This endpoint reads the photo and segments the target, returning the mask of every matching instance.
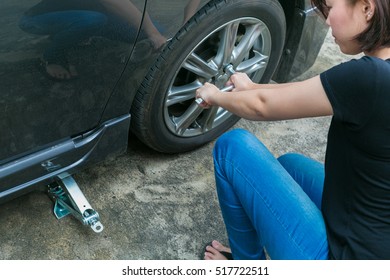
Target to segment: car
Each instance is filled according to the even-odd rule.
[[[71,214],[98,233],[103,229],[98,213],[90,205],[72,176],[86,167],[124,153],[129,145],[129,135],[134,134],[150,148],[163,153],[180,153],[193,150],[215,139],[238,121],[238,117],[221,108],[202,109],[196,101],[194,92],[207,81],[224,90],[226,82],[235,71],[247,73],[253,81],[264,83],[289,81],[303,73],[314,63],[328,30],[327,26],[307,0],[131,0],[49,0],[14,0],[1,2],[0,63],[0,145],[0,204],[37,189],[45,189],[54,202],[54,212],[58,219]]]

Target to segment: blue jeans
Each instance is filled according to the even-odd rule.
[[[242,129],[236,129],[221,136],[215,145],[214,154],[215,175],[218,195],[220,205],[234,259],[266,259],[264,247],[271,259],[328,259],[328,245],[325,226],[321,210],[321,200],[324,178],[324,169],[323,164],[298,154],[286,154],[277,159],[269,151],[255,136]]]
[[[66,59],[66,53],[73,47],[93,36],[100,36],[115,40],[131,43],[135,40],[137,33],[137,29],[116,16],[109,14],[104,14],[96,11],[80,10],[70,10],[47,13],[34,16],[23,16],[20,21],[19,26],[23,31],[33,34],[42,35],[50,35],[51,42],[48,47],[44,50],[43,58],[50,63],[65,63]],[[141,39],[147,36],[141,33]]]

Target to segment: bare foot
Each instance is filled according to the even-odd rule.
[[[156,51],[157,50],[167,42],[167,39],[163,36],[161,34],[157,33],[158,34],[153,34],[153,35],[149,37],[149,39],[151,42],[153,46],[154,51]]]
[[[49,75],[55,79],[62,80],[67,80],[78,75],[76,68],[72,65],[69,65],[69,70],[64,67],[64,66],[57,64],[47,64],[46,67],[46,71],[48,74]]]
[[[57,64],[47,64],[46,67],[47,74],[56,79],[62,80],[66,80],[71,78],[71,75],[68,70],[61,65]]]
[[[228,260],[228,258],[220,252],[222,252],[231,253],[231,249],[227,247],[226,247],[219,242],[215,240],[213,242],[212,240],[211,246],[206,246],[206,250],[204,254],[204,259],[207,260]]]
[[[68,66],[70,75],[73,77],[77,77],[78,76],[78,72],[75,66],[70,64]]]

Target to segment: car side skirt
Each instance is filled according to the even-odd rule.
[[[108,157],[106,156],[115,157],[125,152],[128,145],[128,134],[130,123],[130,114],[126,114],[114,119],[105,122],[98,128],[73,138],[66,139],[49,147],[28,155],[22,157],[0,166],[0,203],[4,202],[49,184],[61,178],[62,174],[72,174],[90,164],[100,162]]]

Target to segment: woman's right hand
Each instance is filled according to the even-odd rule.
[[[255,88],[255,83],[250,79],[246,73],[236,72],[236,73],[232,75],[227,83],[227,85],[233,85],[234,87],[235,88],[231,91],[237,91],[250,90]]]

